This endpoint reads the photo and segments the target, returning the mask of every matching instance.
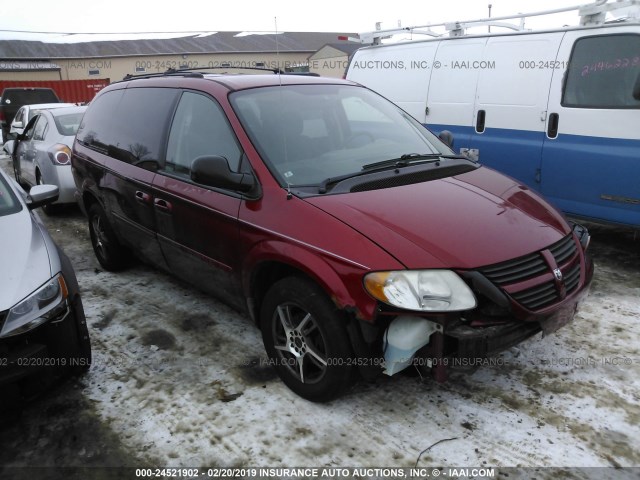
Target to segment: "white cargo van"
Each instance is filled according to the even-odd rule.
[[[437,133],[447,129],[454,134],[454,149],[476,149],[481,163],[511,175],[541,192],[565,212],[579,217],[640,228],[640,0],[609,2],[601,0],[579,9],[582,25],[550,31],[512,31],[504,33],[465,34],[465,29],[474,25],[505,25],[502,18],[445,24],[450,36],[360,48],[351,59],[346,77],[381,93]],[[380,38],[398,30],[360,34],[361,41],[379,43]],[[611,22],[604,22],[605,13],[625,7],[626,18]],[[432,34],[435,24],[401,30]]]

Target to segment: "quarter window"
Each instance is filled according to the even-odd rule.
[[[605,36],[588,37],[577,40],[572,53],[564,91],[562,105],[566,107],[591,108],[640,108],[640,101],[634,98],[633,91],[640,74],[640,35],[632,34],[622,34]]]
[[[203,156],[221,156],[226,158],[231,169],[237,172],[242,153],[234,134],[221,107],[209,97],[191,92],[184,92],[175,114],[169,136],[165,170],[174,173],[189,177],[191,164],[197,158]]]

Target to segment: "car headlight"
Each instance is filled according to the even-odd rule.
[[[457,274],[448,270],[409,270],[407,271],[375,272],[367,274],[364,279],[365,288],[375,298],[387,304],[409,310],[441,312],[469,310],[476,306],[476,300],[471,290]]]
[[[68,308],[66,300],[68,296],[68,290],[62,274],[58,274],[16,305],[10,309],[0,332],[0,338],[18,335],[33,329],[46,322],[63,314]]]

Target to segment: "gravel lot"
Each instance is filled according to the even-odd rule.
[[[144,466],[161,467],[266,466],[413,467],[424,449],[447,438],[420,457],[420,466],[471,467],[578,467],[640,466],[640,233],[618,228],[590,226],[596,271],[591,293],[573,323],[550,337],[532,339],[471,374],[456,375],[445,385],[410,374],[380,378],[374,383],[360,383],[345,397],[326,405],[311,404],[290,392],[267,365],[259,331],[246,317],[162,273],[140,264],[118,274],[102,271],[91,249],[86,220],[75,207],[50,218],[41,214],[52,235],[72,259],[80,283],[94,351],[94,366],[83,377],[63,382],[18,409],[0,414],[0,476],[5,466]],[[9,171],[9,159],[0,156],[0,165]]]

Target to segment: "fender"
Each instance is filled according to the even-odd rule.
[[[256,291],[262,289],[266,290],[270,285],[259,286],[255,284],[264,268],[270,268],[265,264],[272,263],[301,272],[313,280],[326,292],[332,292],[330,298],[339,309],[351,312],[356,319],[372,322],[375,313],[376,301],[367,294],[362,284],[362,278],[371,269],[367,267],[329,253],[274,239],[261,242],[254,245],[247,253],[242,266],[242,286],[245,297],[249,299],[249,309],[255,320],[258,305],[250,303],[256,301]],[[347,284],[342,279],[349,279]]]

